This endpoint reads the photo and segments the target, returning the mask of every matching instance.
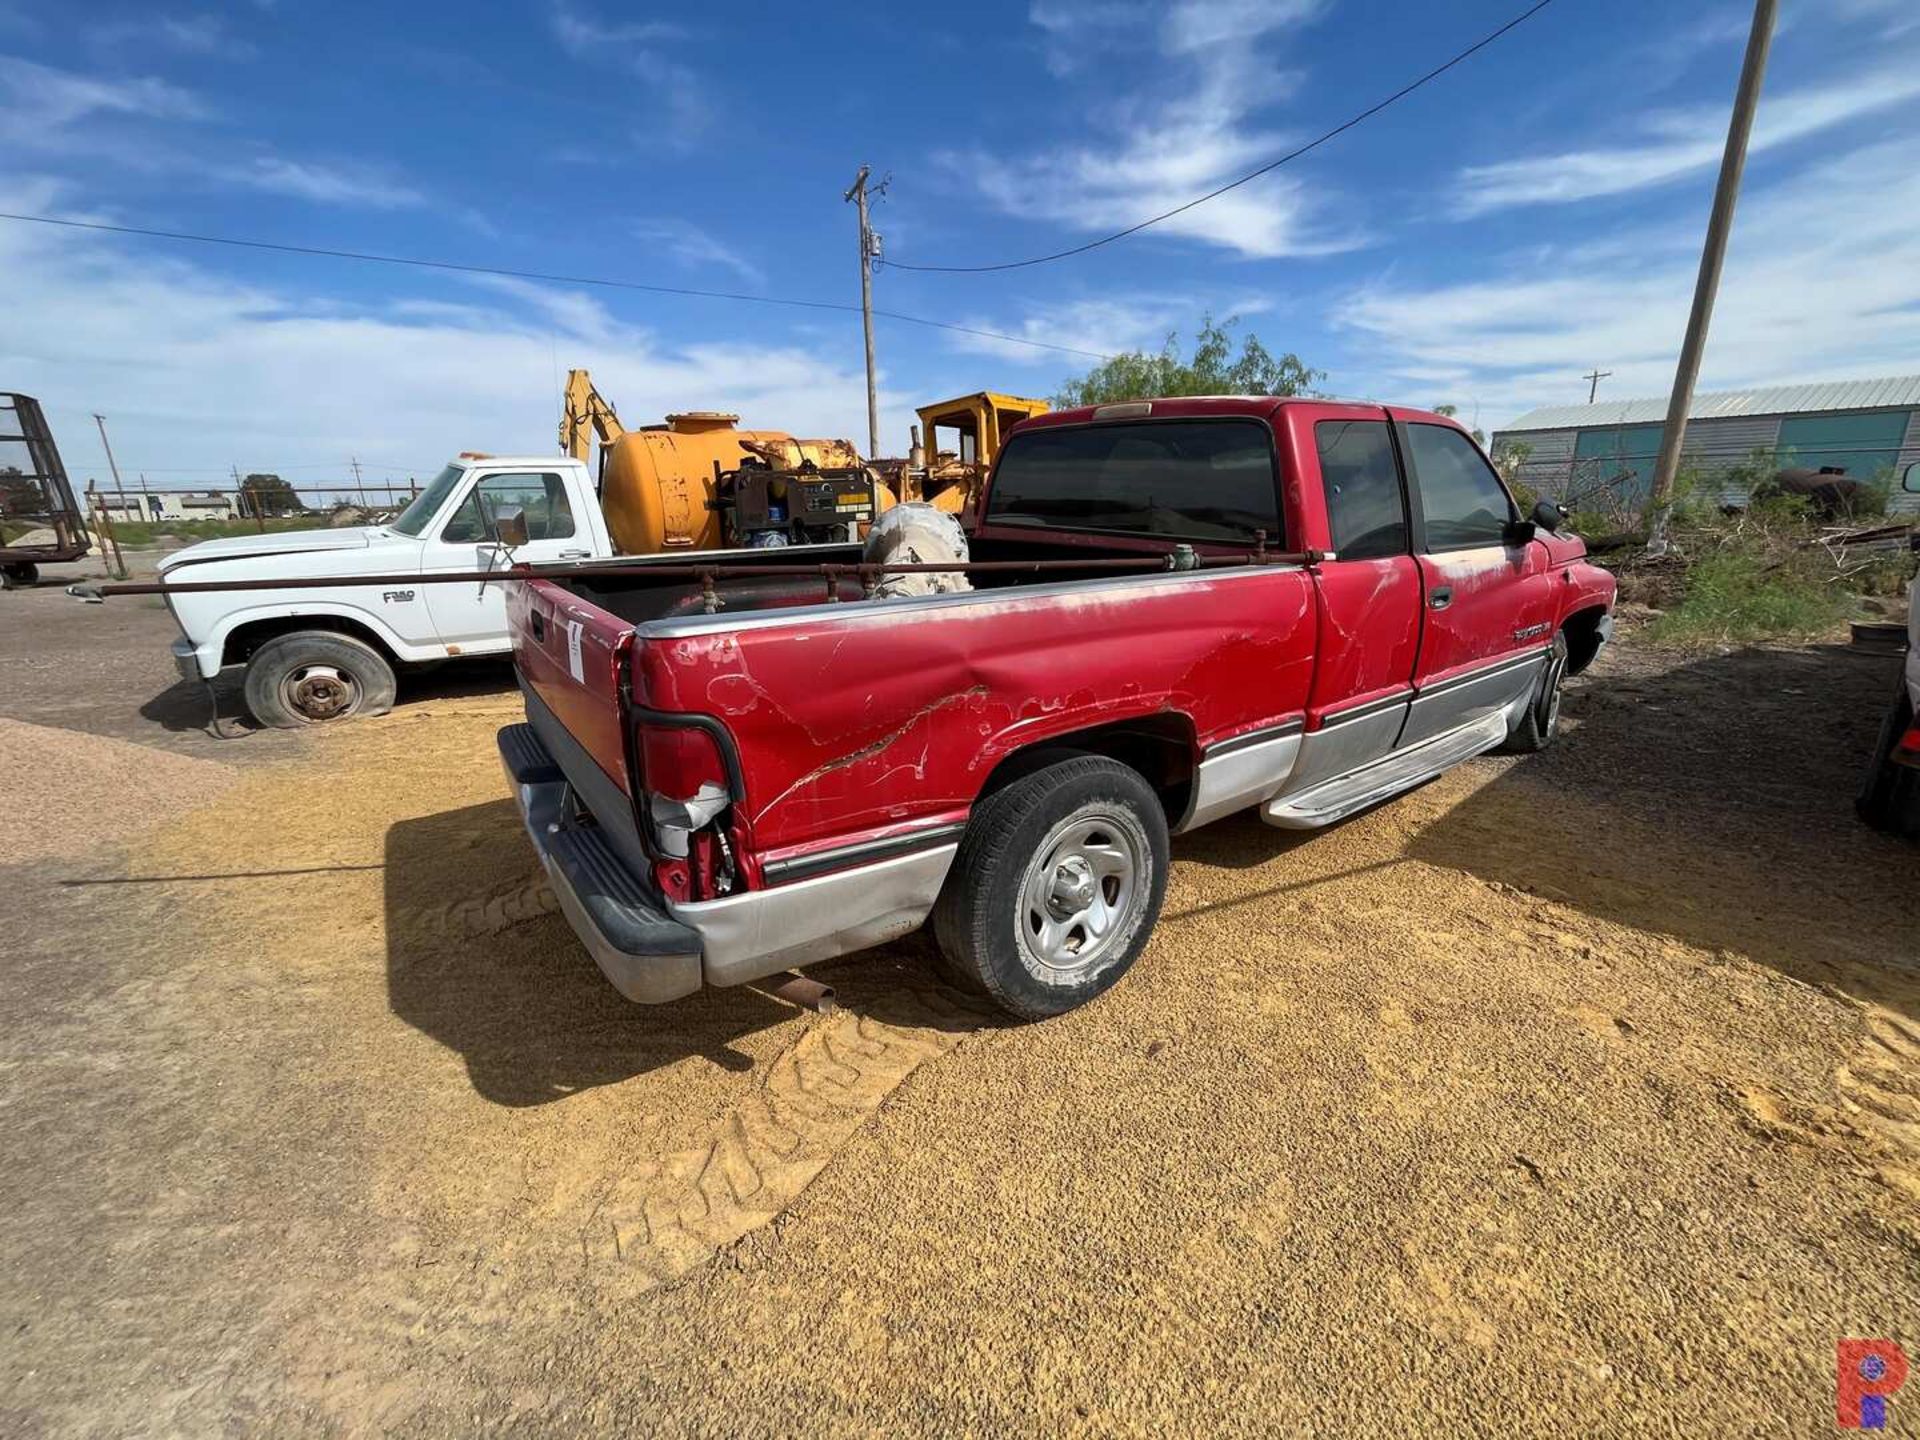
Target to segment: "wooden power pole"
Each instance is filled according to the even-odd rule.
[[[1755,8],[1703,250],[1691,311],[1677,368],[1648,505],[1650,554],[1664,554],[1672,490],[1680,459],[1688,416],[1711,318],[1777,13],[1777,0],[1756,0]]]
[[[1601,379],[1608,378],[1614,373],[1599,371],[1597,367],[1594,371],[1580,377],[1590,379],[1590,392],[1589,403],[1594,404],[1597,399],[1597,385]]]
[[[869,166],[862,164],[852,186],[845,192],[844,199],[857,204],[859,225],[859,254],[869,429],[869,447],[866,458],[873,459],[879,455],[877,397],[872,307],[872,267],[879,254],[878,241],[869,224]]]

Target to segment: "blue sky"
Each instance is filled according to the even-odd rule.
[[[1521,0],[1190,0],[1164,5],[1053,0],[960,7],[502,5],[66,5],[0,0],[0,209],[801,299],[857,301],[853,214],[840,195],[862,161],[892,180],[874,218],[893,260],[973,264],[1059,249],[1183,201],[1347,117],[1511,17]],[[1669,383],[1745,33],[1746,7],[1560,0],[1493,48],[1305,160],[1136,238],[1060,264],[976,277],[879,272],[877,305],[1096,353],[1152,344],[1211,309],[1327,371],[1329,391],[1459,407],[1490,430],[1532,405],[1582,398],[1582,370],[1613,369],[1602,395],[1661,394]],[[106,412],[123,467],[161,483],[212,482],[233,463],[319,484],[357,454],[373,476],[428,472],[458,449],[549,450],[562,373],[585,364],[631,425],[676,409],[738,409],[752,425],[866,440],[857,316],[454,275],[0,224],[0,386],[41,396],[76,476],[105,473],[90,413]],[[1786,0],[1703,383],[1710,387],[1920,371],[1920,11],[1911,0]],[[1071,354],[881,321],[883,448],[901,450],[914,404],[982,387],[1043,396],[1090,362]]]

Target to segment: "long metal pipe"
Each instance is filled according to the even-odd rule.
[[[151,595],[368,586],[401,588],[432,583],[478,583],[543,579],[664,578],[699,580],[756,577],[876,578],[888,573],[1037,573],[1097,570],[1169,571],[1168,556],[1136,559],[1101,558],[949,563],[823,563],[813,566],[717,565],[515,566],[498,570],[164,583],[117,583],[88,588],[87,596]],[[1195,569],[1258,565],[1309,565],[1327,558],[1322,551],[1257,552],[1242,556],[1195,556]]]

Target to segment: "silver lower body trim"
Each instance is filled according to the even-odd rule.
[[[930,913],[957,853],[958,844],[948,844],[880,862],[772,888],[701,902],[668,905],[673,917],[701,934],[706,983],[717,986],[737,985],[807,963],[814,963],[897,939],[917,929]]]
[[[1174,833],[1184,833],[1235,812],[1261,803],[1277,792],[1292,771],[1302,743],[1302,735],[1297,731],[1204,759],[1197,768],[1187,811],[1174,828]]]

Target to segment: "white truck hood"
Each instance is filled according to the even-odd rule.
[[[208,540],[194,544],[165,557],[157,566],[162,576],[183,566],[194,566],[208,562],[258,559],[267,562],[266,569],[277,568],[276,562],[305,553],[369,548],[379,541],[390,540],[412,544],[380,527],[347,527],[279,532]]]

